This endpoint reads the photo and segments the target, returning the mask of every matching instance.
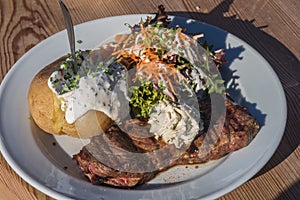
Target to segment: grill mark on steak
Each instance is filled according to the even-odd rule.
[[[186,152],[177,159],[171,160],[167,167],[148,172],[143,172],[137,173],[118,170],[118,166],[123,166],[130,163],[130,167],[148,166],[150,168],[160,164],[160,159],[166,158],[171,155],[177,149],[173,148],[167,149],[158,155],[146,154],[144,152],[150,152],[166,145],[161,141],[153,140],[153,138],[137,138],[133,136],[135,134],[128,134],[121,130],[117,125],[113,125],[105,134],[93,137],[90,144],[86,145],[80,152],[73,157],[84,173],[93,184],[105,184],[117,187],[127,188],[142,184],[152,179],[161,171],[176,165],[197,164],[218,159],[231,152],[235,151],[248,145],[253,139],[257,133],[259,128],[256,121],[246,109],[227,100],[226,103],[226,115],[224,125],[216,125],[208,130],[208,132],[197,136]],[[209,98],[199,103],[200,109],[205,110],[204,126],[206,127],[206,131],[209,125],[211,108]],[[119,148],[130,152],[139,153],[144,153],[145,159],[141,159],[129,158],[117,151]],[[134,121],[127,121],[125,127],[133,123],[138,123]],[[138,131],[138,129],[127,129],[130,131]],[[215,144],[207,141],[217,141]]]

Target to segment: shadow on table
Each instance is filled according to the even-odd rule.
[[[177,16],[195,19],[218,27],[231,33],[248,43],[262,55],[273,68],[280,80],[283,86],[287,100],[288,115],[285,133],[279,146],[275,153],[267,164],[258,172],[254,178],[263,174],[271,169],[280,163],[292,153],[297,148],[300,143],[300,137],[297,137],[297,131],[300,130],[300,123],[296,123],[298,114],[296,106],[299,106],[300,97],[293,93],[293,86],[297,86],[300,81],[300,74],[299,65],[299,61],[292,52],[277,40],[263,31],[262,30],[263,28],[267,28],[268,26],[257,27],[253,25],[254,19],[249,21],[245,20],[237,19],[235,15],[227,17],[222,16],[227,12],[234,0],[225,0],[208,13],[194,12],[168,12],[169,15]],[[233,54],[232,58],[237,59],[242,59],[238,56],[243,50],[241,46],[240,49],[226,49],[228,55]],[[214,44],[216,47],[223,48],[225,44]],[[255,105],[248,102],[241,102],[247,105],[255,107]],[[230,76],[235,72],[230,72]],[[229,66],[231,61],[229,57]],[[211,35],[205,35],[205,37],[209,36]],[[261,115],[263,113],[256,113]],[[235,91],[233,86],[232,90]]]
[[[300,195],[300,180],[298,180],[279,195],[276,199],[277,200],[287,200],[285,199],[292,200],[298,200]]]

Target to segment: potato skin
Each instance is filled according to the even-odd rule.
[[[66,59],[66,56],[63,56],[47,66],[40,71],[33,79],[30,85],[28,93],[28,102],[31,115],[34,121],[38,126],[40,128],[46,132],[52,134],[62,135],[66,135],[74,137],[87,138],[96,135],[100,133],[100,131],[105,131],[111,124],[111,120],[104,113],[97,111],[92,110],[87,113],[72,124],[68,124],[65,118],[65,113],[60,109],[61,104],[60,101],[48,86],[48,80],[50,76],[54,71],[58,66],[59,68],[61,62]]]

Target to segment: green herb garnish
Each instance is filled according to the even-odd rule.
[[[170,100],[170,98],[157,89],[155,89],[152,82],[141,82],[143,83],[139,86],[132,86],[130,89],[132,93],[129,104],[131,109],[131,114],[132,118],[147,119],[149,118],[153,106],[154,106],[158,104],[160,100],[165,99]],[[158,89],[162,90],[166,88],[165,87],[160,84]]]

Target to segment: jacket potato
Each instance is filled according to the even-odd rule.
[[[63,56],[52,63],[48,65],[39,72],[33,79],[30,85],[28,93],[28,102],[30,111],[32,118],[39,128],[50,134],[65,135],[81,138],[88,138],[95,135],[99,134],[101,131],[105,131],[111,124],[111,120],[104,113],[99,111],[91,110],[71,124],[67,123],[65,116],[65,112],[61,108],[61,102],[51,90],[48,86],[48,80],[50,76],[54,71],[67,56]]]

